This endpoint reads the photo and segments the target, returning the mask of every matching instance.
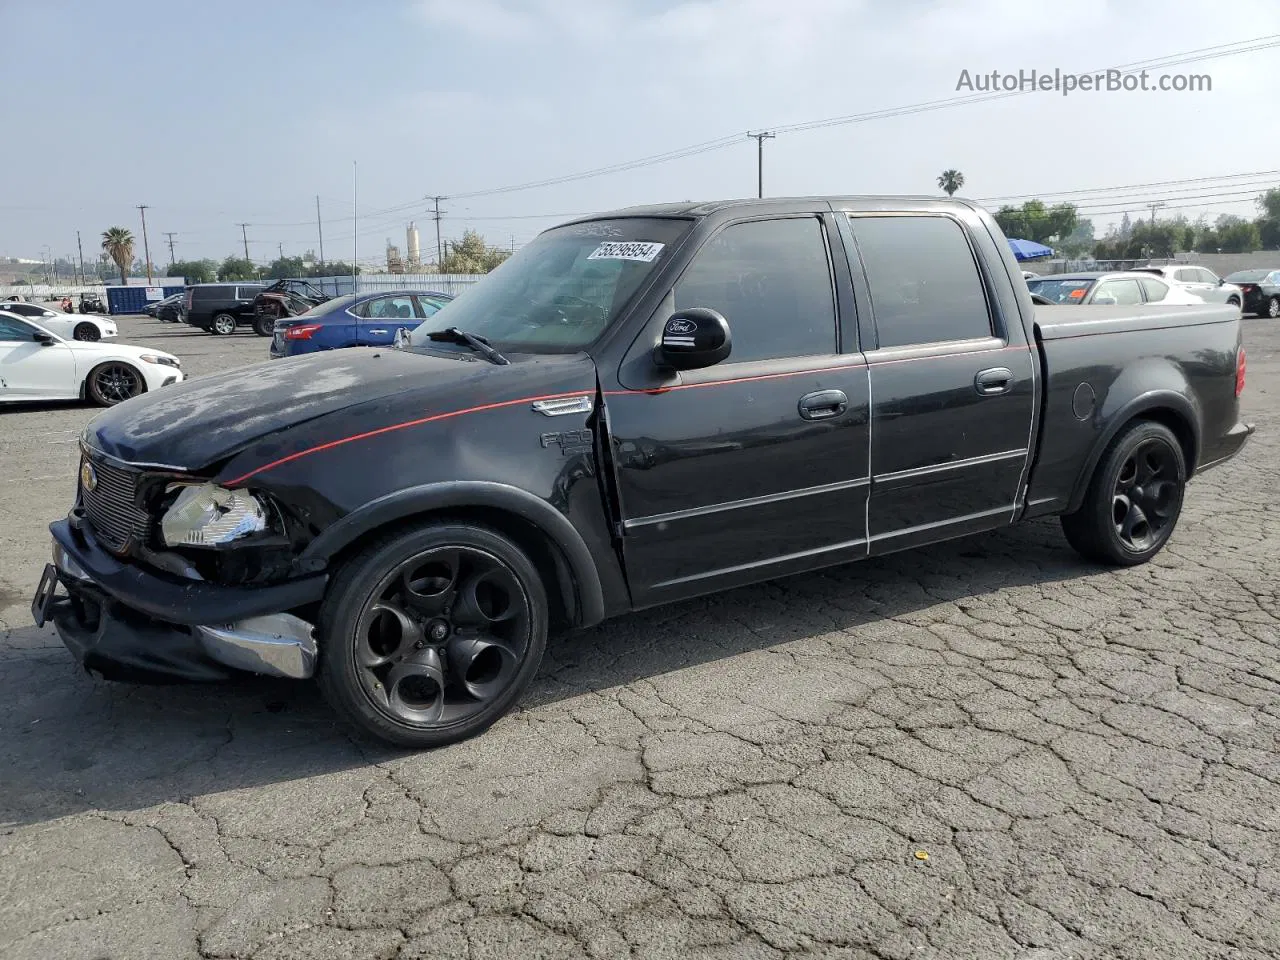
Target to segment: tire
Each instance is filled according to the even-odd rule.
[[[1237,297],[1233,296],[1228,298],[1227,305],[1233,306],[1239,308],[1241,305],[1241,300]]]
[[[99,406],[110,407],[145,392],[145,382],[140,371],[128,364],[121,361],[108,361],[92,369],[85,380],[85,393],[90,400]]]
[[[1276,319],[1280,318],[1280,297],[1272,296],[1268,301],[1263,315],[1270,319]]]
[[[98,342],[101,338],[101,334],[96,325],[87,322],[83,322],[76,325],[73,331],[73,339],[84,342]]]
[[[547,645],[548,607],[544,583],[527,555],[507,537],[487,527],[463,523],[430,524],[379,539],[346,562],[339,570],[321,606],[318,622],[320,653],[318,683],[325,697],[340,715],[364,731],[395,746],[433,748],[464,740],[484,731],[514,706],[535,676]]]
[[[254,325],[254,332],[261,337],[269,337],[273,336],[276,317],[272,315],[265,315],[260,313],[255,316]]]
[[[1162,549],[1174,531],[1181,510],[1186,482],[1186,466],[1182,447],[1174,434],[1162,424],[1150,421],[1136,421],[1123,428],[1106,449],[1095,470],[1079,510],[1061,517],[1062,528],[1070,545],[1086,559],[1117,566],[1131,566],[1147,562]]]
[[[230,335],[235,333],[236,327],[236,321],[233,315],[226,313],[221,313],[214,315],[210,322],[209,332],[214,335]]]

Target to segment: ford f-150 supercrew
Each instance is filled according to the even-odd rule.
[[[302,678],[315,674],[333,707],[367,731],[400,745],[437,746],[480,732],[511,708],[536,673],[550,632],[746,583],[890,553],[1056,513],[1071,545],[1090,560],[1123,566],[1150,560],[1173,534],[1189,479],[1239,452],[1253,428],[1237,420],[1246,367],[1237,309],[1223,306],[1035,307],[999,227],[982,209],[954,199],[822,198],[669,205],[626,209],[552,227],[394,347],[324,353],[199,379],[129,401],[101,415],[84,431],[77,498],[68,518],[52,523],[53,554],[32,604],[37,623],[50,619],[76,658],[108,678],[214,680],[240,670]]]

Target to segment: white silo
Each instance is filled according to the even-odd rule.
[[[410,268],[418,268],[421,264],[419,248],[419,234],[413,221],[410,221],[406,230],[407,250],[407,254],[408,264]]]

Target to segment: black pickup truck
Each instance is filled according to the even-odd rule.
[[[333,706],[367,731],[401,745],[436,746],[480,732],[513,706],[537,670],[550,630],[587,626],[639,608],[1007,526],[1023,519],[1059,514],[1068,542],[1091,561],[1123,565],[1148,561],[1172,535],[1189,479],[1239,452],[1253,428],[1237,420],[1246,367],[1237,310],[1222,306],[1035,307],[999,228],[983,210],[959,200],[830,197],[654,206],[603,214],[550,229],[393,348],[330,352],[190,381],[107,410],[84,431],[77,502],[68,517],[51,525],[55,551],[32,605],[84,665],[112,678],[214,680],[238,670],[318,679]]]

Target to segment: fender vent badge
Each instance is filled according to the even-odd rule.
[[[593,411],[594,401],[592,395],[583,395],[579,396],[568,397],[537,401],[532,404],[532,409],[546,416],[552,417],[573,414],[585,414]]]

